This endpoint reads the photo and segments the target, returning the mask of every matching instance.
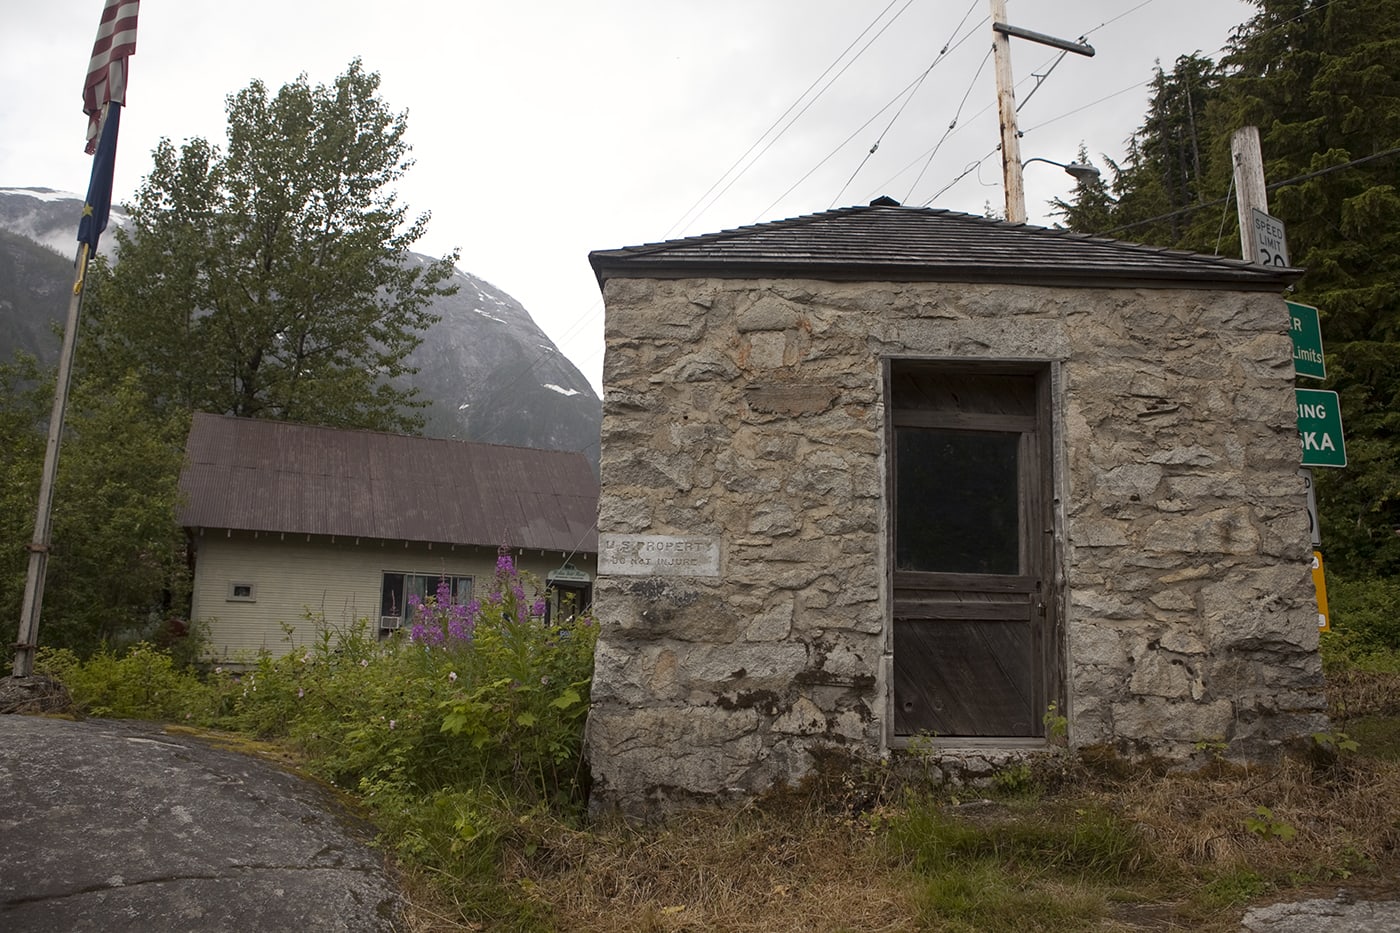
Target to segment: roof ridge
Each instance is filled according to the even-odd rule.
[[[1065,229],[1003,220],[944,208],[904,206],[880,198],[881,203],[845,207],[696,236],[588,253],[600,287],[608,277],[633,275],[673,277],[694,272],[726,276],[755,274],[881,277],[885,275],[953,281],[988,280],[1092,285],[1130,282],[1163,286],[1281,288],[1297,280],[1303,270],[1260,266],[1248,261],[1191,250],[1149,245]]]
[[[863,204],[809,214],[729,228],[709,233],[626,246],[611,250],[596,250],[592,253],[627,252],[634,255],[644,255],[684,244],[711,242],[751,235],[756,232],[768,229],[798,227],[829,218],[834,215],[851,213],[871,209]]]

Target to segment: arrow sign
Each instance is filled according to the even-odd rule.
[[[1302,466],[1346,467],[1346,458],[1339,401],[1336,391],[1295,388],[1297,411],[1297,421],[1302,447]]]

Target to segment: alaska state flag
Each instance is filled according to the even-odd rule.
[[[121,105],[111,101],[93,161],[90,183],[77,236],[79,243],[88,243],[91,253],[96,253],[99,237],[107,226],[111,204],[116,149]]]

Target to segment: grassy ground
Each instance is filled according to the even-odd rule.
[[[1374,896],[1400,896],[1400,810],[1400,675],[1365,675],[1332,686],[1334,734],[1315,754],[1252,769],[1215,761],[1191,774],[1164,774],[1104,752],[1058,757],[1010,774],[993,787],[954,793],[898,781],[884,768],[857,776],[836,773],[737,810],[690,812],[657,826],[611,824],[574,827],[538,814],[521,816],[497,841],[496,905],[484,913],[468,887],[437,884],[422,875],[409,877],[414,933],[470,929],[593,931],[627,933],[952,930],[961,933],[1163,930],[1236,931],[1247,904],[1333,894],[1341,886]]]

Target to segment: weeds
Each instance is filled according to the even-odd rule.
[[[942,776],[935,736],[914,739],[905,771],[834,753],[818,761],[813,780],[735,810],[680,813],[663,825],[596,824],[585,829],[581,818],[586,782],[581,751],[595,628],[586,621],[564,630],[538,621],[530,582],[502,565],[495,588],[479,602],[457,606],[445,592],[420,603],[413,633],[379,643],[364,625],[321,629],[313,643],[277,660],[266,656],[239,677],[216,669],[199,676],[149,646],[81,661],[62,650],[41,652],[41,668],[65,682],[84,711],[236,729],[296,751],[300,764],[362,798],[402,863],[416,904],[408,929],[676,933],[692,931],[1057,931],[1144,927],[1238,930],[1238,909],[1249,902],[1322,882],[1381,885],[1396,874],[1400,823],[1389,817],[1400,788],[1393,717],[1395,674],[1329,671],[1348,716],[1334,716],[1334,731],[1313,736],[1307,756],[1264,768],[1243,768],[1224,761],[1219,737],[1202,739],[1196,773],[1168,773],[1161,763],[1122,758],[1110,746],[1064,751],[1002,769],[984,792],[995,799],[958,802],[934,784]],[[1062,716],[1048,708],[1046,733],[1056,740]]]

